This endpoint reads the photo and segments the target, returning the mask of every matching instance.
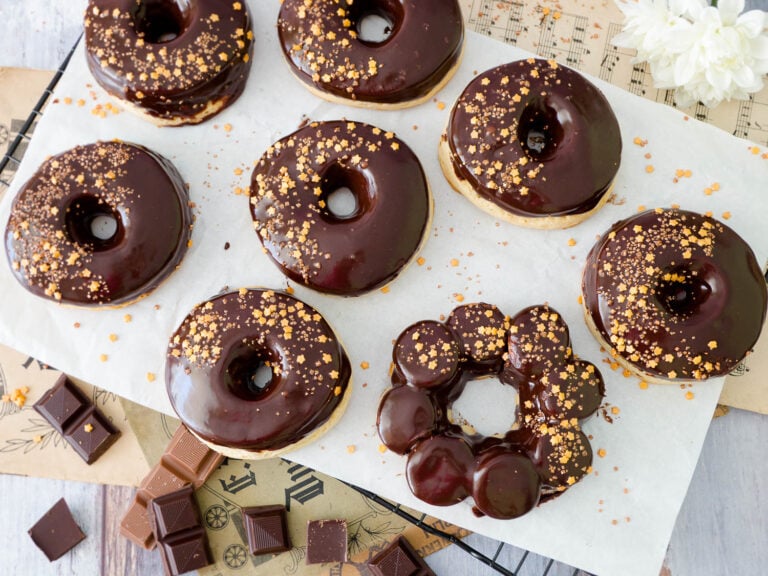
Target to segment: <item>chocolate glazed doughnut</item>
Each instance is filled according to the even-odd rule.
[[[599,239],[588,256],[583,275],[582,290],[587,322],[593,333],[619,363],[648,380],[659,382],[686,380],[700,380],[729,373],[756,343],[765,320],[768,297],[765,280],[753,252],[735,231],[710,217],[688,211],[672,209],[655,209],[638,214],[617,223]]]
[[[458,67],[463,48],[463,21],[459,3],[453,0],[283,0],[278,20],[278,31],[283,52],[294,74],[315,94],[326,99],[350,105],[377,108],[401,108],[415,105],[427,100],[444,86]],[[384,40],[375,41],[361,37],[361,22],[371,14],[388,21],[389,34]]]
[[[254,226],[263,245],[274,262],[292,279],[318,291],[344,295],[355,295],[372,290],[391,281],[416,253],[428,228],[431,215],[431,198],[425,174],[418,159],[408,146],[393,134],[369,125],[348,121],[315,122],[282,139],[268,149],[252,172],[250,205]],[[354,210],[341,214],[328,205],[335,192],[347,188],[354,198]]]
[[[48,159],[20,190],[13,202],[5,234],[7,256],[16,279],[33,294],[59,302],[82,305],[123,305],[145,296],[162,282],[180,263],[187,249],[191,233],[192,215],[184,182],[172,164],[160,155],[138,145],[113,141],[79,146]]]
[[[444,175],[452,186],[480,208],[495,217],[522,226],[546,229],[571,227],[586,219],[606,203],[619,166],[622,144],[618,122],[603,94],[581,75],[552,61],[529,59],[498,66],[475,77],[464,90],[451,111],[446,131],[440,141],[439,156]]]
[[[589,442],[578,422],[596,411],[605,392],[602,377],[593,364],[573,357],[567,325],[556,311],[544,305],[526,308],[510,320],[493,305],[478,303],[455,308],[445,323],[427,320],[415,323],[400,334],[393,349],[392,387],[381,397],[377,421],[378,433],[387,447],[399,454],[408,454],[406,469],[407,482],[415,496],[431,505],[448,506],[473,496],[475,513],[501,519],[516,518],[532,509],[539,502],[554,497],[582,478],[589,470],[593,456]],[[453,402],[459,397],[468,381],[496,375],[501,382],[519,390],[518,425],[504,434],[486,437],[451,421],[450,412]]]
[[[129,104],[129,108],[159,125],[196,124],[217,113],[237,99],[243,90],[249,73],[253,39],[250,15],[245,1],[225,2],[214,0],[90,0],[85,15],[85,39],[88,65],[97,82],[109,93]]]
[[[330,428],[341,416],[349,400],[351,367],[343,348],[329,325],[315,309],[286,294],[269,290],[243,289],[236,292],[229,292],[197,305],[184,320],[171,339],[167,353],[166,382],[171,404],[181,420],[193,433],[218,452],[231,457],[250,459],[275,456],[310,442]]]

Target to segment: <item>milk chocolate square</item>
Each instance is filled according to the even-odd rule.
[[[61,498],[33,527],[27,530],[33,541],[47,557],[51,561],[56,560],[73,548],[80,542],[85,539],[85,535],[75,521],[65,500]]]
[[[285,505],[271,505],[242,508],[246,528],[249,547],[252,555],[273,554],[289,550],[291,546],[287,531]]]
[[[332,520],[316,520],[308,522],[307,531],[307,553],[306,560],[307,564],[314,564],[330,562],[347,562],[347,525],[345,520],[339,519]]]

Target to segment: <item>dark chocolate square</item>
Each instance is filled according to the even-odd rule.
[[[375,576],[435,576],[434,573],[404,537],[400,536],[384,549],[373,557],[368,563],[371,573]]]
[[[34,542],[47,557],[51,561],[56,560],[73,548],[80,542],[85,539],[85,535],[75,521],[65,500],[62,498],[44,515],[38,521],[28,532]]]
[[[67,438],[70,444],[86,463],[91,464],[101,456],[119,437],[119,433],[105,416],[94,407],[90,407],[84,416],[68,431]]]
[[[151,524],[156,537],[160,540],[172,535],[201,526],[199,511],[194,495],[194,489],[190,484],[183,488],[175,492],[155,498],[150,502],[149,509]]]
[[[44,417],[68,442],[83,459],[90,465],[119,437],[120,433],[80,390],[62,373],[54,386],[43,395],[33,408]]]
[[[242,508],[250,551],[254,555],[273,554],[289,550],[291,546],[287,531],[285,506],[277,505]]]
[[[160,543],[161,555],[167,574],[173,576],[202,568],[212,563],[207,544],[207,537],[203,528],[199,528],[168,539]]]
[[[347,526],[345,520],[335,519],[333,520],[314,520],[308,522],[307,531],[307,553],[306,560],[307,564],[314,564],[330,562],[347,562]]]
[[[45,393],[34,405],[34,409],[44,417],[59,433],[63,434],[68,425],[73,423],[91,403],[80,390],[73,385],[63,373],[52,388]]]

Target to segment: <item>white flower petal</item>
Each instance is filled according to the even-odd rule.
[[[735,23],[740,13],[744,10],[745,4],[745,0],[718,0],[717,9],[724,24],[729,25]]]
[[[748,89],[753,87],[755,83],[756,77],[752,69],[747,66],[744,66],[737,70],[733,72],[733,80],[739,87]]]
[[[742,14],[736,19],[735,24],[736,28],[741,32],[742,32],[749,38],[755,38],[763,34],[766,24],[766,13],[760,10],[752,10],[743,14]]]

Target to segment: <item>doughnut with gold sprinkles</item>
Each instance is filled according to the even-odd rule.
[[[5,233],[6,251],[14,276],[30,293],[58,302],[79,305],[125,305],[148,294],[176,269],[186,252],[191,234],[192,215],[185,185],[179,173],[167,159],[139,145],[113,141],[79,146],[49,158],[21,188],[13,202]]]
[[[167,354],[166,382],[171,404],[181,420],[192,432],[213,449],[229,457],[252,459],[272,457],[312,442],[330,428],[341,416],[349,400],[351,367],[342,345],[324,318],[312,307],[289,295],[269,290],[243,288],[238,291],[228,292],[195,306],[171,338]]]
[[[249,73],[253,39],[250,14],[245,1],[198,0],[181,2],[173,0],[89,0],[84,19],[87,63],[96,81],[110,94],[128,104],[128,108],[159,125],[179,125],[199,123],[233,103],[242,93]]]
[[[685,210],[659,208],[640,213],[616,223],[597,242],[588,256],[583,275],[582,290],[587,323],[594,334],[617,362],[649,381],[662,382],[705,379],[728,374],[756,343],[764,323],[768,298],[765,280],[752,250],[734,230],[710,217]]]
[[[452,186],[477,206],[495,217],[518,225],[543,229],[565,228],[576,225],[597,211],[607,202],[620,162],[622,146],[619,124],[608,102],[600,91],[580,74],[555,62],[531,58],[498,66],[476,76],[466,87],[454,106],[439,145],[439,158],[444,175]]]
[[[408,146],[392,133],[370,125],[349,121],[312,122],[270,146],[257,164],[251,177],[250,207],[255,229],[268,254],[283,272],[296,281],[318,291],[349,296],[373,290],[389,282],[411,261],[421,245],[431,217],[431,197],[425,174],[418,159]],[[347,192],[347,202],[344,206],[343,192]]]
[[[355,106],[384,109],[404,108],[426,101],[442,88],[458,67],[462,55],[464,34],[462,14],[457,0],[333,0],[283,0],[278,19],[278,30],[282,49],[293,73],[311,91],[324,99]],[[369,19],[377,18],[386,25],[383,37],[367,32]]]
[[[540,503],[561,493],[589,472],[593,456],[590,444],[579,423],[596,411],[604,395],[603,377],[593,364],[574,357],[567,326],[558,312],[544,305],[526,308],[510,319],[491,304],[475,303],[454,308],[445,323],[428,320],[415,323],[403,331],[394,344],[392,384],[379,401],[377,424],[379,434],[386,447],[399,454],[407,454],[406,477],[414,495],[427,503],[444,507],[473,497],[475,514],[504,519],[519,517]],[[519,393],[518,423],[503,434],[484,436],[451,420],[451,405],[462,393],[468,381],[495,376],[504,384],[513,386]]]

